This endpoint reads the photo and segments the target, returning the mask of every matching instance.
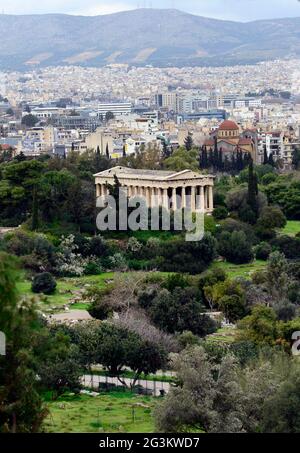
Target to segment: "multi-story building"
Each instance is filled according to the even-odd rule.
[[[109,112],[116,116],[121,115],[127,115],[131,113],[132,109],[132,104],[129,102],[122,102],[118,103],[102,103],[98,104],[97,109],[97,116],[101,118],[105,118],[106,114]]]
[[[292,131],[285,131],[276,130],[272,131],[264,131],[260,132],[258,139],[258,147],[259,163],[263,163],[264,159],[265,149],[269,158],[272,154],[274,162],[279,162],[281,167],[284,169],[291,169],[293,156],[293,153],[296,147],[300,147],[300,138],[295,135]]]

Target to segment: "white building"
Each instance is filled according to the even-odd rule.
[[[132,109],[132,105],[129,101],[125,103],[102,103],[98,104],[97,111],[97,116],[100,117],[105,117],[108,112],[110,112],[114,114],[114,116],[123,115],[127,115],[131,113]]]

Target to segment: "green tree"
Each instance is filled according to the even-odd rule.
[[[243,341],[250,341],[259,346],[268,345],[275,345],[276,340],[278,337],[278,331],[277,318],[275,313],[273,309],[269,307],[261,306],[257,306],[253,308],[253,309],[251,314],[240,321],[238,325],[239,331],[238,340]]]
[[[268,206],[263,209],[259,217],[258,221],[258,225],[264,227],[262,228],[270,229],[274,229],[276,228],[283,229],[287,222],[287,220],[280,208],[272,206]]]
[[[116,326],[110,323],[104,323],[99,326],[98,335],[98,340],[99,348],[97,354],[97,362],[106,367],[111,375],[117,377],[121,383],[125,383],[122,377],[125,367],[129,367],[135,374],[134,378],[133,387],[142,373],[148,374],[154,373],[159,369],[163,369],[166,364],[166,355],[163,349],[148,341],[142,340],[139,335],[124,328]]]
[[[110,159],[110,155],[109,146],[107,142],[106,147],[106,155],[107,159]]]
[[[23,115],[22,121],[22,125],[27,126],[25,127],[31,128],[35,126],[39,121],[37,117],[31,114],[29,114],[24,116]]]
[[[250,207],[256,216],[258,215],[258,204],[257,200],[258,190],[257,176],[254,171],[253,162],[252,158],[249,164],[248,185],[248,203]]]
[[[263,416],[261,426],[261,431],[268,433],[300,433],[300,417],[299,413],[300,397],[300,384],[299,367],[298,367],[286,381],[282,383],[278,391],[265,402],[263,409]]]
[[[114,112],[109,111],[107,112],[106,113],[105,118],[106,122],[107,122],[115,118],[114,114],[112,113]]]
[[[232,233],[224,231],[221,234],[218,240],[218,248],[219,254],[225,258],[230,262],[237,264],[249,263],[253,260],[254,256],[252,249],[251,244],[243,231],[233,231]]]
[[[192,134],[188,133],[188,134],[184,141],[184,144],[187,151],[191,151],[193,147],[193,141]]]
[[[56,289],[57,285],[57,284],[53,276],[49,273],[44,272],[46,273],[38,274],[34,277],[32,284],[32,291],[35,293],[43,293],[47,295],[50,295],[54,293]]]
[[[20,433],[39,432],[47,412],[42,400],[38,392],[38,382],[34,366],[32,342],[33,334],[37,321],[37,315],[31,302],[19,302],[16,287],[18,274],[16,261],[8,255],[0,253],[0,330],[6,334],[6,356],[0,358],[0,432]]]
[[[32,231],[36,231],[38,229],[39,225],[39,212],[38,195],[37,188],[38,187],[34,186],[33,191],[32,214],[32,218],[31,227]]]
[[[154,324],[161,329],[169,333],[179,333],[188,330],[197,335],[202,336],[212,333],[216,330],[216,324],[211,318],[204,314],[203,306],[198,295],[193,288],[181,288],[177,287],[171,292],[165,289],[159,292],[152,302],[149,310],[149,314]]]
[[[294,149],[292,157],[292,164],[293,166],[296,170],[299,169],[300,163],[300,147],[299,149],[298,147]]]
[[[267,151],[267,147],[265,145],[264,148],[264,155],[263,164],[266,165],[269,163],[269,159]]]
[[[190,169],[196,172],[199,168],[199,164],[198,159],[199,158],[197,150],[193,149],[189,151],[183,148],[179,148],[173,152],[172,156],[164,160],[164,164],[165,168],[176,171],[181,171],[186,169]]]

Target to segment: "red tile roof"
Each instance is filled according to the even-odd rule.
[[[239,142],[238,144],[243,146],[244,144],[244,146],[247,145],[251,145],[252,143],[252,139],[248,138],[240,138]]]
[[[226,120],[220,125],[219,130],[223,131],[232,130],[239,130],[239,128],[237,124],[234,121]]]
[[[10,145],[6,144],[0,144],[0,149],[2,150],[6,150],[13,149],[15,148]]]

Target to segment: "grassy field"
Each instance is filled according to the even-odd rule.
[[[221,268],[227,273],[230,278],[242,277],[246,278],[250,278],[251,274],[252,274],[257,271],[265,269],[266,263],[265,261],[257,260],[256,260],[251,263],[247,264],[237,265],[231,263],[225,262],[216,262],[211,265],[210,269],[213,269],[217,267]]]
[[[285,227],[285,228],[280,231],[283,234],[292,236],[296,236],[296,234],[300,232],[300,221],[288,221]]]
[[[21,295],[36,297],[40,302],[46,305],[50,308],[54,307],[59,308],[68,303],[73,299],[76,298],[76,292],[78,292],[78,296],[80,296],[80,291],[88,285],[91,286],[96,285],[99,287],[105,287],[106,281],[114,278],[114,273],[106,273],[95,276],[86,276],[78,278],[65,278],[57,280],[57,288],[55,294],[49,296],[32,294],[31,287],[31,282],[25,279],[17,283],[18,290]],[[81,301],[72,305],[72,309],[87,309],[88,305]]]
[[[154,423],[152,415],[152,411],[159,398],[135,395],[129,392],[113,392],[108,394],[103,394],[97,397],[93,397],[85,395],[71,396],[64,396],[53,402],[48,402],[49,414],[45,422],[45,431],[55,433],[150,433],[154,432]]]
[[[206,337],[206,341],[212,343],[225,343],[229,344],[234,342],[235,341],[236,329],[227,327],[225,328],[221,328],[215,333]]]
[[[34,294],[31,290],[31,282],[24,277],[21,281],[17,282],[17,287],[20,295],[23,296],[35,297],[37,301],[43,305],[43,308],[47,307],[50,312],[62,309],[64,305],[70,304],[71,301],[77,298],[78,302],[74,303],[70,308],[77,310],[88,310],[89,304],[82,300],[82,293],[84,289],[92,286],[96,286],[99,288],[104,288],[107,284],[107,282],[113,281],[116,273],[110,272],[92,276],[86,276],[74,278],[62,278],[57,280],[57,288],[55,293],[50,296]],[[170,273],[156,272],[156,275],[166,276]],[[125,277],[126,273],[123,274]]]

